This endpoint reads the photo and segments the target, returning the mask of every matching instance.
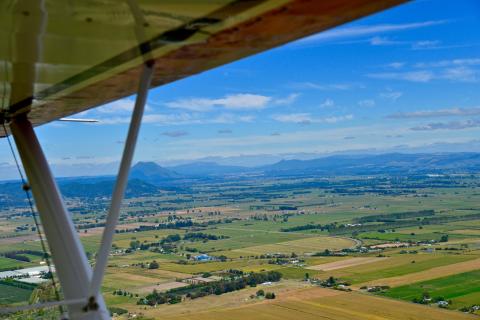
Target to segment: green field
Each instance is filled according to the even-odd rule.
[[[395,312],[401,315],[401,308],[408,308],[410,300],[428,290],[431,295],[440,295],[452,300],[451,308],[456,309],[476,303],[479,299],[480,283],[473,279],[478,273],[455,274],[456,264],[475,262],[480,256],[480,219],[475,215],[480,213],[478,177],[461,178],[449,177],[444,180],[453,185],[448,188],[437,187],[438,180],[422,177],[356,177],[271,179],[222,183],[211,182],[192,184],[188,192],[177,194],[170,192],[137,198],[128,198],[122,210],[121,227],[130,231],[114,234],[114,247],[102,288],[108,305],[157,317],[163,315],[163,311],[178,308],[179,314],[198,304],[201,310],[208,310],[210,305],[241,308],[250,301],[247,294],[238,300],[230,300],[230,294],[184,301],[177,306],[160,305],[157,309],[147,306],[137,307],[137,301],[154,290],[165,291],[192,277],[207,276],[221,277],[230,270],[253,272],[280,271],[284,278],[276,288],[287,295],[300,288],[315,289],[316,285],[304,281],[307,273],[309,278],[323,280],[332,277],[350,284],[355,293],[343,292],[341,301],[348,301],[350,295],[366,303],[371,301],[359,288],[366,283],[387,281],[402,276],[402,284],[388,291],[387,297],[401,301]],[[15,226],[31,224],[27,216],[14,221],[7,219],[8,211],[0,212],[0,227],[6,231],[5,243],[0,242],[0,269],[6,270],[38,265],[40,258],[21,250],[42,250],[34,234],[23,230],[21,235],[14,232]],[[84,210],[83,214],[73,214],[76,225],[96,224],[103,221],[104,211],[97,208],[98,203],[109,203],[104,199],[91,199],[90,203],[69,198],[70,204]],[[81,240],[93,263],[101,238],[101,228],[88,226],[87,231],[80,230]],[[31,291],[10,287],[2,291],[4,303],[28,302]],[[180,222],[191,220],[192,226],[143,231],[134,230],[140,225],[147,227],[168,222]],[[2,253],[16,251],[31,259],[30,263],[3,257]],[[395,245],[396,242],[409,243],[410,247],[375,249],[369,245]],[[318,302],[315,295],[306,299],[323,306],[311,309],[324,312],[331,306]],[[348,260],[353,258],[374,259],[371,263],[349,265]],[[198,262],[194,257],[203,253],[210,255],[214,261]],[[324,270],[321,264],[337,263],[341,267]],[[311,290],[329,296],[331,289]],[[158,269],[148,269],[153,260],[158,263]],[[185,238],[186,233],[204,236],[196,238]],[[342,309],[331,313],[325,316],[340,316]],[[366,311],[361,315],[367,317],[369,307],[358,305]],[[167,236],[178,235],[173,242],[167,241]],[[125,295],[113,295],[116,290],[126,291]],[[379,192],[365,192],[368,186]],[[431,215],[425,215],[422,210],[432,211]],[[447,235],[448,241],[438,242]],[[421,280],[415,280],[417,274],[421,274]],[[301,308],[309,308],[307,303]],[[285,304],[295,306],[293,302]]]
[[[423,293],[427,293],[432,297],[441,297],[446,300],[452,300],[451,308],[459,308],[463,306],[468,306],[480,303],[480,270],[468,272],[446,277],[411,284],[390,289],[384,296],[410,301],[415,298],[421,298]]]
[[[29,299],[32,292],[33,291],[28,289],[18,288],[13,286],[2,284],[0,282],[0,305],[20,303],[21,302],[25,302]]]

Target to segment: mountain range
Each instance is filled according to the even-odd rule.
[[[274,164],[255,167],[248,167],[220,165],[214,162],[199,162],[169,167],[164,167],[152,162],[139,162],[132,169],[132,177],[156,184],[167,181],[187,179],[212,179],[230,176],[250,175],[271,176],[307,176],[318,175],[322,176],[345,175],[390,174],[410,174],[415,173],[422,174],[433,173],[437,174],[448,173],[476,173],[480,171],[480,153],[441,153],[433,154],[429,153],[417,154],[390,153],[377,155],[338,155],[308,160],[282,160]]]
[[[270,178],[281,177],[324,177],[346,175],[362,175],[385,174],[394,175],[417,174],[427,174],[480,173],[480,153],[463,153],[423,153],[413,154],[391,153],[375,155],[338,155],[308,160],[282,160],[270,165],[251,167],[221,165],[214,162],[196,162],[168,167],[163,167],[154,162],[139,162],[134,165],[131,170],[129,183],[126,192],[126,197],[136,197],[145,195],[154,194],[160,190],[175,190],[180,193],[188,190],[193,183],[200,181],[216,181],[266,177]],[[99,177],[67,178],[58,179],[59,186],[63,194],[68,197],[110,197],[115,181],[115,176],[97,176]],[[6,205],[24,201],[24,195],[17,181],[11,181],[0,184],[0,205]]]

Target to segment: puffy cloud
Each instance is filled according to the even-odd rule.
[[[205,112],[213,110],[215,107],[219,107],[232,110],[244,110],[261,109],[265,108],[272,99],[271,97],[257,94],[241,93],[243,94],[237,94],[227,95],[222,98],[213,99],[209,98],[195,98],[181,99],[169,102],[166,103],[167,107],[177,109],[182,109],[199,112]]]
[[[179,131],[166,131],[161,134],[163,135],[174,138],[182,137],[183,136],[188,135],[188,132],[181,130],[177,130]]]
[[[327,107],[333,107],[335,104],[333,100],[329,98],[328,98],[324,100],[325,101],[320,104],[320,107],[324,108]]]
[[[400,31],[410,30],[433,26],[446,23],[448,21],[442,20],[430,20],[420,22],[396,24],[385,24],[369,25],[345,27],[337,28],[311,36],[299,41],[298,43],[326,42],[336,40],[375,35],[373,36],[378,36],[378,34]]]
[[[437,110],[427,110],[411,112],[404,112],[392,114],[387,117],[390,118],[397,119],[420,118],[432,118],[436,117],[459,116],[467,116],[480,115],[480,107],[464,108],[460,108],[456,107],[456,108],[443,109]]]
[[[422,131],[445,130],[460,130],[464,129],[480,127],[480,121],[479,119],[475,119],[473,120],[459,121],[443,122],[429,123],[429,124],[413,127],[412,126],[411,130],[416,131]]]
[[[362,85],[350,83],[343,83],[323,84],[312,82],[307,82],[309,81],[305,82],[300,82],[291,84],[291,87],[298,89],[312,89],[326,91],[332,91],[341,90],[339,91],[354,89],[354,88],[363,87]]]
[[[358,105],[362,107],[374,107],[376,105],[375,100],[371,99],[364,99],[366,100],[362,100],[358,102]]]
[[[355,117],[351,114],[339,116],[321,117],[315,117],[308,113],[291,113],[289,114],[283,114],[273,115],[272,117],[275,121],[287,123],[307,124],[316,123],[336,123],[342,121],[351,120]]]
[[[368,77],[378,79],[399,80],[425,83],[434,80],[447,80],[455,82],[475,82],[478,80],[479,70],[472,67],[480,65],[480,59],[476,58],[469,58],[467,59],[459,59],[445,60],[430,62],[425,62],[417,63],[412,65],[413,69],[407,71],[397,72],[389,72],[373,73],[367,74]],[[402,68],[405,64],[398,63],[394,62],[386,66],[396,69]],[[427,43],[435,43],[435,41],[423,41],[423,46],[427,47]]]
[[[300,95],[301,94],[295,93],[293,93],[284,98],[278,98],[273,101],[275,104],[280,105],[288,105],[294,103]]]
[[[403,80],[415,82],[428,82],[434,78],[433,72],[429,71],[410,71],[406,72],[398,72],[376,73],[372,73],[367,75],[368,77],[378,79],[399,80]]]
[[[308,113],[293,113],[289,114],[284,114],[276,115],[272,116],[272,119],[279,122],[291,123],[308,124],[312,122],[312,118],[310,114]]]
[[[132,112],[135,103],[133,100],[127,99],[119,99],[119,100],[112,102],[109,103],[95,109],[87,111],[89,114],[91,111],[95,111],[101,114],[128,114]],[[148,104],[147,104],[145,108],[147,111],[152,109],[151,108]]]
[[[394,101],[398,100],[403,94],[402,92],[398,91],[387,90],[386,92],[380,93],[380,95],[378,95],[382,98]]]

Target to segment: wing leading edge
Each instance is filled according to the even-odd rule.
[[[26,112],[33,125],[41,125],[100,105],[133,94],[145,60],[155,60],[156,68],[152,83],[153,87],[163,85],[269,49],[388,8],[401,3],[406,0],[385,0],[381,1],[363,0],[271,0],[201,1],[197,0],[173,1],[99,1],[96,5],[56,0],[36,1],[21,0],[14,2],[3,2],[0,15],[0,33],[4,33],[0,42],[0,68],[2,72],[0,90],[1,104],[0,117],[10,118]]]

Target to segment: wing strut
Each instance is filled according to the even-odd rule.
[[[76,301],[80,299],[84,301],[88,296],[90,281],[92,277],[92,271],[82,245],[76,231],[70,215],[66,208],[57,185],[31,123],[28,119],[26,114],[22,114],[11,120],[10,127],[13,136],[29,182],[42,223],[45,234],[52,254],[52,258],[56,268],[56,273],[60,281],[64,296],[66,300]],[[96,301],[98,308],[91,312],[86,313],[83,308],[85,303],[74,303],[68,306],[69,319],[88,319],[103,320],[110,319],[109,314],[102,297],[100,295]]]
[[[154,68],[153,60],[145,62],[140,81],[135,104],[126,140],[119,170],[111,201],[111,204],[107,218],[106,224],[103,232],[101,246],[98,252],[94,271],[89,290],[89,305],[95,302],[100,293],[100,289],[112,244],[113,238],[120,213],[120,208],[123,200],[135,148],[142,118],[152,77]]]
[[[66,301],[51,305],[68,305],[68,311],[70,319],[86,319],[103,320],[110,319],[109,313],[100,292],[101,286],[111,247],[115,230],[118,220],[131,165],[154,68],[153,59],[145,62],[141,76],[136,100],[128,132],[116,183],[113,192],[111,204],[93,274],[69,213],[66,208],[59,190],[31,123],[25,113],[11,120],[10,128],[26,173],[42,222],[45,234],[49,244],[58,277],[60,281]],[[49,304],[28,307],[40,307]]]

